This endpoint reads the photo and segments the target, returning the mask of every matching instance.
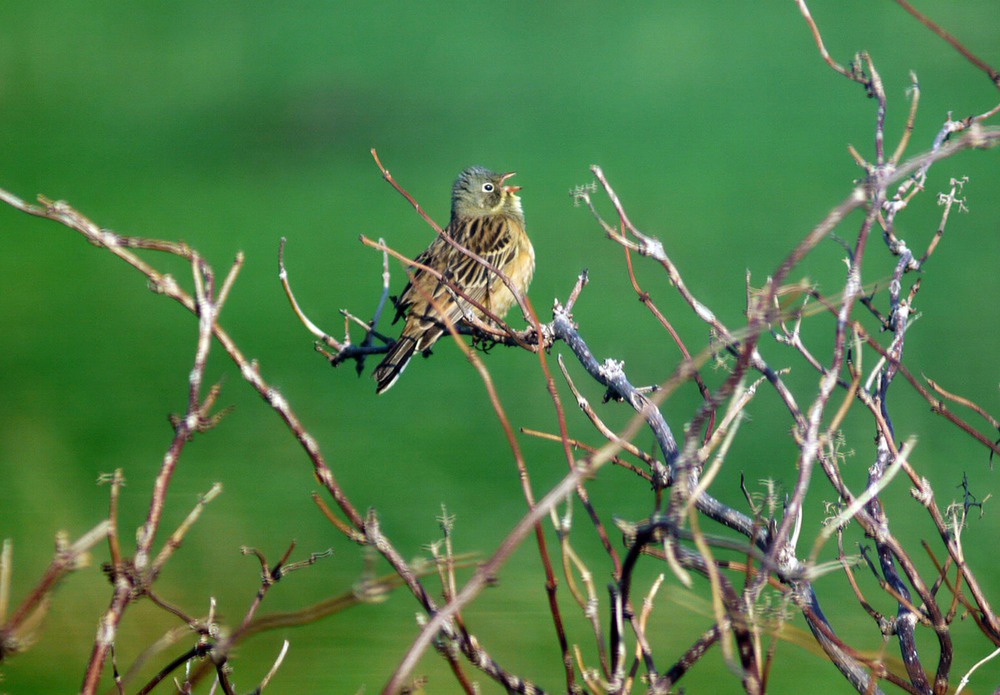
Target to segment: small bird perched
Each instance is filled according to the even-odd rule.
[[[521,187],[504,185],[515,173],[497,174],[482,167],[465,168],[453,186],[451,218],[444,234],[504,273],[521,294],[526,292],[533,274],[535,262],[533,247],[525,231],[525,223],[518,192]],[[378,394],[388,390],[396,381],[415,353],[426,353],[445,332],[448,325],[458,323],[469,315],[482,319],[486,316],[466,299],[455,292],[442,280],[417,266],[402,294],[396,301],[397,319],[405,315],[406,322],[400,337],[374,371]],[[439,235],[415,261],[435,270],[498,318],[502,318],[515,302],[514,296],[500,277]]]

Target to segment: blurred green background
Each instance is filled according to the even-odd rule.
[[[358,242],[361,233],[415,255],[430,241],[432,232],[382,179],[369,154],[370,147],[437,220],[446,222],[452,178],[469,163],[516,171],[539,264],[530,296],[543,317],[586,267],[592,276],[575,313],[597,356],[623,359],[634,383],[662,382],[677,362],[677,352],[630,292],[620,251],[567,192],[592,180],[589,165],[602,165],[639,228],[662,239],[694,292],[731,326],[740,326],[746,269],[759,287],[788,251],[862,176],[845,149],[850,142],[871,158],[875,104],[824,65],[794,3],[636,3],[616,9],[604,3],[423,4],[175,2],[5,4],[0,17],[0,186],[29,200],[39,193],[66,200],[101,225],[126,234],[188,241],[223,272],[239,250],[247,259],[221,322],[294,406],[358,508],[377,508],[385,531],[404,555],[416,558],[437,538],[442,503],[457,519],[455,549],[489,554],[526,510],[511,456],[478,378],[453,345],[442,343],[431,360],[418,360],[391,393],[376,399],[371,379],[325,365],[291,311],[277,281],[277,239],[286,235],[288,271],[306,312],[335,336],[343,332],[342,307],[368,317],[379,294],[381,258]],[[139,274],[67,229],[2,206],[0,210],[0,535],[15,542],[13,600],[19,602],[44,570],[57,529],[79,536],[106,515],[108,489],[94,484],[100,473],[125,469],[120,528],[126,542],[145,516],[151,484],[172,434],[166,416],[184,409],[197,325],[180,307],[148,291]],[[162,597],[202,616],[212,596],[229,623],[238,623],[257,590],[259,567],[238,548],[256,546],[275,561],[294,538],[298,557],[333,546],[336,555],[274,587],[262,611],[290,610],[350,589],[363,570],[362,552],[339,537],[308,499],[317,486],[299,447],[216,345],[206,377],[223,382],[222,403],[236,408],[218,429],[188,445],[170,490],[164,536],[216,480],[225,485],[156,585]],[[940,219],[935,197],[953,176],[968,176],[969,215],[954,215],[916,302],[925,317],[908,333],[907,364],[997,413],[1000,175],[995,152],[971,152],[935,166],[927,190],[900,218],[900,233],[921,252]],[[812,5],[832,54],[843,63],[862,48],[872,53],[889,93],[888,149],[894,148],[905,121],[910,69],[918,74],[923,94],[911,154],[926,149],[950,111],[957,118],[991,109],[998,97],[986,77],[891,2],[828,1]],[[376,692],[416,634],[416,603],[401,591],[382,605],[366,605],[310,627],[259,636],[236,652],[236,684],[245,692],[262,677],[285,637],[292,649],[268,692]],[[529,542],[467,614],[470,626],[504,666],[557,692],[564,687],[535,548]],[[63,585],[33,649],[4,665],[0,691],[43,693],[77,689],[110,588],[97,568],[108,554],[102,545],[92,566]],[[916,462],[947,505],[965,471],[980,498],[997,488],[985,454],[899,383],[894,404],[898,435],[919,434]],[[778,398],[763,389],[714,493],[739,507],[738,473],[793,481],[795,449]],[[514,426],[556,431],[556,420],[533,356],[497,347],[486,359]],[[995,66],[1000,61],[995,1],[926,0],[919,5]],[[670,576],[652,635],[663,669],[711,624]],[[600,514],[635,520],[651,512],[647,487],[623,471],[607,469],[589,486]],[[780,645],[772,690],[848,688],[829,664],[791,644]],[[833,625],[858,646],[878,650],[881,640],[837,574],[819,582]],[[128,612],[118,645],[120,669],[175,621],[144,601]],[[995,556],[996,517],[990,504],[965,535],[965,548],[995,601],[1000,582]],[[640,275],[694,350],[709,338],[658,270],[646,264]],[[911,544],[934,535],[899,480],[885,497],[897,533]],[[842,249],[829,240],[794,273],[836,293],[843,274]],[[566,471],[557,445],[521,438],[539,495]],[[872,456],[870,422],[858,411],[846,423],[849,477],[860,486]],[[691,691],[741,692],[716,652],[682,682]],[[817,377],[787,349],[764,343],[773,367],[793,366],[789,380],[805,403]],[[610,573],[578,508],[576,541],[589,559],[602,600]],[[992,650],[984,638],[957,636],[956,675]],[[698,402],[689,386],[663,406],[678,434]],[[869,283],[889,276],[894,263],[876,236],[863,271]],[[563,591],[572,640],[594,664],[593,639]],[[832,491],[819,480],[810,496],[804,536],[814,534]],[[439,657],[421,662],[431,693],[456,690]],[[831,323],[817,316],[806,327],[825,362]],[[566,400],[572,433],[586,442],[600,440]],[[989,691],[1000,678],[1000,667],[988,666],[972,682],[975,693]],[[145,256],[190,286],[190,271],[168,257]],[[896,610],[866,575],[866,590],[881,611]],[[608,404],[599,410],[613,426],[627,421],[625,408]],[[923,655],[932,666],[937,645],[922,635]],[[602,392],[574,371],[595,403]],[[838,232],[851,239],[859,216]],[[643,582],[663,569],[648,562]]]

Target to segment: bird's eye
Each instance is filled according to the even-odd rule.
[[[483,184],[482,189],[484,192],[489,193],[493,192],[495,189],[495,187],[493,183],[488,182]]]

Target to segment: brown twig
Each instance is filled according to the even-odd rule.
[[[906,0],[896,0],[897,3],[926,27],[948,43],[974,66],[980,70],[986,73],[995,86],[1000,87],[1000,73],[970,51],[955,37],[927,16],[919,11]]]

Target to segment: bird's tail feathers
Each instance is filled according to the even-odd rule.
[[[404,334],[391,347],[385,357],[373,372],[373,376],[377,382],[376,393],[381,394],[393,386],[413,356],[417,346],[417,340]]]

